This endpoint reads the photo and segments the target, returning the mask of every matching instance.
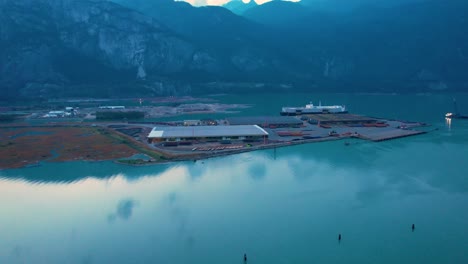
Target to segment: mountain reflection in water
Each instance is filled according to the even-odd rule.
[[[425,135],[377,143],[354,140],[346,147],[342,141],[302,145],[240,154],[207,160],[134,167],[105,162],[44,163],[39,167],[0,171],[0,263],[229,263],[240,263],[245,252],[252,263],[467,263],[468,222],[468,181],[465,168],[468,155],[468,124],[454,120],[449,131],[439,114],[429,114],[441,107],[427,108],[406,118],[431,123],[436,130]],[[393,106],[413,103],[414,96],[394,96],[387,111],[384,103],[370,96],[371,102],[382,106],[381,111],[401,116]],[[422,97],[415,104],[422,102],[446,102],[444,98]],[[270,101],[293,105],[303,100],[304,96],[289,102]],[[367,104],[355,104],[365,113]],[[343,234],[341,244],[337,240],[338,234]],[[412,223],[417,229],[411,231]]]

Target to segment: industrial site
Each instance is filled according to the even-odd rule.
[[[347,139],[356,138],[375,142],[422,134],[428,131],[415,129],[428,125],[424,123],[384,119],[349,113],[345,106],[325,106],[309,104],[304,107],[291,107],[283,108],[278,115],[258,116],[239,116],[214,119],[210,118],[167,121],[153,121],[154,119],[143,118],[148,114],[136,115],[138,107],[112,106],[101,106],[92,112],[88,109],[86,116],[92,115],[98,117],[106,113],[103,122],[94,118],[92,123],[85,119],[73,120],[65,117],[82,115],[79,109],[70,107],[63,111],[47,112],[43,118],[55,121],[33,125],[22,123],[3,124],[0,128],[0,135],[6,139],[2,146],[0,156],[16,167],[38,165],[42,161],[93,160],[113,160],[124,164],[138,165],[181,160],[195,160],[236,153],[308,143],[336,140],[343,140],[344,147],[351,144]],[[178,107],[186,110],[187,106],[183,105]],[[23,150],[21,146],[28,148]]]
[[[245,117],[233,117],[220,120],[190,120],[186,121],[160,124],[148,124],[142,125],[138,124],[114,125],[113,128],[122,133],[132,136],[137,140],[146,141],[149,147],[154,149],[181,155],[194,154],[206,155],[225,152],[235,152],[303,143],[352,138],[374,141],[381,141],[426,133],[423,131],[412,129],[427,125],[422,123],[371,118],[347,113],[345,114],[313,114],[300,116],[267,116]]]
[[[346,107],[334,105],[330,106],[314,105],[310,103],[303,107],[283,107],[279,115],[261,116],[227,117],[223,119],[204,119],[162,122],[139,122],[123,124],[113,124],[108,126],[116,131],[127,135],[135,140],[145,144],[153,150],[176,159],[197,159],[261,149],[287,146],[299,144],[343,139],[345,147],[350,144],[346,139],[356,138],[375,142],[422,134],[427,132],[414,128],[426,126],[426,123],[382,119],[349,113]]]

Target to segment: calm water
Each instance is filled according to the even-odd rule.
[[[303,105],[310,99],[321,99],[323,103],[345,103],[351,111],[363,114],[429,122],[438,130],[425,135],[380,143],[352,141],[350,146],[344,146],[343,141],[305,145],[248,153],[202,161],[140,167],[129,167],[106,162],[49,163],[40,167],[0,171],[0,263],[242,263],[242,255],[246,252],[251,263],[468,263],[468,177],[467,173],[468,151],[468,121],[453,120],[449,128],[442,116],[452,110],[451,97],[447,95],[418,96],[412,95],[297,95],[220,96],[224,102],[257,104],[252,108],[232,115],[276,114],[282,105]],[[456,95],[461,108],[468,114],[468,95]],[[336,240],[339,233],[343,235],[341,243]],[[413,222],[416,226],[415,232],[410,232]]]

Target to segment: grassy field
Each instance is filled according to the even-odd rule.
[[[35,126],[13,127],[4,126],[0,128],[0,169],[13,168],[17,168],[35,164],[42,161],[61,162],[61,161],[84,160],[94,161],[103,160],[114,160],[129,157],[135,154],[142,153],[152,157],[156,162],[165,159],[161,154],[149,149],[143,144],[121,134],[109,129],[99,127],[81,126]]]

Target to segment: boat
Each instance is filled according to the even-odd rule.
[[[468,116],[464,115],[462,115],[454,113],[447,113],[445,116],[446,118],[451,119],[468,119]]]
[[[454,113],[446,113],[445,116],[448,119],[468,119],[468,116],[459,114],[458,108],[457,105],[455,98],[453,99],[454,107]]]
[[[281,115],[286,116],[291,116],[307,114],[334,114],[347,113],[346,107],[338,105],[322,106],[320,102],[318,106],[316,106],[311,101],[308,105],[307,103],[305,107],[282,107],[282,111],[280,113]]]

